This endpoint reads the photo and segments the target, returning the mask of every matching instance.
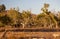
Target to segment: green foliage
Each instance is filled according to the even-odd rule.
[[[46,16],[44,15],[46,14],[42,13],[37,15],[37,19],[39,19]]]
[[[31,16],[31,12],[27,11],[23,11],[22,13],[22,17],[25,18],[30,18]]]
[[[0,16],[0,20],[3,24],[8,25],[10,22],[11,24],[11,19],[6,15],[1,17]]]
[[[27,11],[25,11],[23,10],[22,14],[21,12],[19,12],[19,11],[15,10],[15,8],[14,9],[10,9],[10,10],[5,10],[6,8],[5,5],[0,5],[0,26],[5,26],[5,25],[9,25],[14,27],[20,27],[21,26],[23,27],[24,24],[24,27],[38,27],[39,28],[39,27],[54,27],[55,25],[57,25],[56,23],[58,23],[59,26],[60,26],[60,18],[54,15],[56,15],[51,13],[51,11],[48,11],[49,4],[44,4],[44,7],[41,9],[43,12],[37,15],[31,13],[32,12],[27,10]],[[60,16],[60,15],[59,15]],[[53,25],[54,25],[54,26]]]
[[[4,4],[0,5],[0,12],[4,11],[6,8]]]
[[[11,26],[12,25],[13,25],[17,24],[17,20],[18,22],[21,17],[19,12],[13,9],[11,11],[10,9],[7,13],[7,14],[12,20]]]

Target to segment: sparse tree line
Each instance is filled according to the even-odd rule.
[[[3,4],[1,5],[0,6],[0,26],[3,27],[7,26],[8,28],[8,26],[15,27],[23,27],[23,28],[27,27],[32,28],[33,27],[37,28],[42,27],[55,28],[56,28],[60,27],[60,12],[59,12],[56,14],[55,14],[48,10],[49,4],[44,4],[44,7],[41,9],[42,11],[43,12],[37,15],[36,14],[32,14],[32,12],[28,10],[26,11],[22,10],[24,11],[20,12],[17,10],[11,8],[10,10],[6,10],[6,8],[4,4]]]

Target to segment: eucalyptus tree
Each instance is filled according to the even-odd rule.
[[[45,15],[49,16],[55,24],[56,28],[58,28],[58,27],[57,24],[58,26],[56,19],[55,19],[53,14],[49,11],[48,10],[49,4],[47,4],[45,3],[43,8],[41,9]]]

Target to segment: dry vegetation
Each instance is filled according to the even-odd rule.
[[[49,4],[44,4],[44,7],[41,9],[42,11],[43,12],[37,15],[36,14],[32,14],[32,12],[28,10],[26,11],[23,10],[22,12],[18,12],[20,11],[15,9],[16,8],[11,8],[10,10],[6,10],[6,8],[4,4],[3,4],[1,5],[0,6],[0,26],[3,27],[7,26],[8,28],[8,26],[15,27],[23,27],[23,28],[27,27],[31,28],[32,27],[43,27],[56,28],[60,27],[60,12],[59,12],[56,14],[55,15],[53,11],[53,14],[52,12],[48,10]]]
[[[33,28],[34,29],[34,28],[49,28],[49,29],[53,29],[53,28],[59,29],[60,28],[60,12],[57,12],[57,14],[54,14],[55,13],[48,10],[49,4],[44,4],[43,8],[41,9],[42,10],[42,13],[38,14],[37,16],[36,14],[32,14],[32,12],[28,10],[27,11],[24,11],[24,10],[22,12],[19,12],[19,9],[17,10],[15,8],[10,8],[10,10],[6,10],[6,8],[4,4],[0,5],[0,31],[1,31],[1,29],[4,29],[4,26],[6,28],[9,29],[9,28],[12,29],[12,28],[23,28],[24,29],[24,28]],[[7,32],[7,35],[6,32],[3,32],[3,34],[0,37],[1,37],[1,39],[25,39],[25,38],[16,38],[17,35],[18,35],[18,37],[19,37],[19,33],[21,37],[21,32]],[[24,32],[22,34],[24,36],[24,34],[26,35],[26,34],[28,34],[33,36],[34,35],[38,36],[40,34],[42,36],[42,35],[45,36],[46,35],[47,38],[49,36],[49,38],[46,39],[54,39],[54,37],[49,35],[51,35],[53,34],[53,32],[49,32],[48,34],[47,32],[25,32],[25,33]],[[4,38],[4,36],[3,36],[5,34],[7,36],[9,35],[9,38],[6,37]],[[59,39],[59,37],[55,39]],[[26,39],[29,39],[29,38],[26,38]],[[40,38],[40,39],[43,39],[43,38]],[[57,32],[58,34],[59,32]],[[12,28],[9,27],[12,27]],[[36,39],[36,38],[33,38]],[[3,27],[1,28],[1,27]],[[35,34],[35,33],[37,33]],[[16,35],[16,34],[18,34]],[[55,32],[56,33],[56,32]],[[0,33],[1,34],[1,33]],[[15,34],[14,33],[15,33]],[[15,35],[16,35],[16,36]],[[11,36],[11,37],[10,36]],[[31,38],[30,39],[31,39]]]

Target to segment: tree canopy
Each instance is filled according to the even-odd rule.
[[[37,16],[36,14],[32,14],[32,12],[28,10],[26,11],[24,10],[22,12],[19,12],[19,11],[15,10],[15,8],[9,10],[6,10],[6,8],[4,4],[0,5],[0,26],[2,26],[2,25],[4,26],[4,25],[9,25],[14,27],[15,26],[15,27],[20,27],[20,26],[25,28],[25,27],[38,27],[39,28],[39,27],[49,27],[50,28],[56,27],[55,25],[57,25],[58,27],[60,27],[60,12],[58,14],[54,14],[54,12],[53,13],[52,12],[48,10],[48,8],[50,5],[49,4],[44,4],[43,8],[41,10],[42,10],[42,13],[39,14]],[[59,14],[59,15],[58,15]]]

